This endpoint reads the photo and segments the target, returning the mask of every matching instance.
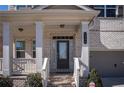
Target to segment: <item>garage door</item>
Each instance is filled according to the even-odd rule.
[[[124,76],[124,52],[116,51],[96,51],[98,52],[94,51],[90,51],[90,69],[95,68],[102,77],[114,77],[112,76],[116,77],[120,77]]]

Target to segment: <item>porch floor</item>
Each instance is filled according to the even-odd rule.
[[[71,73],[50,73],[50,79],[49,77],[48,87],[74,87],[73,83],[74,81],[73,74]]]

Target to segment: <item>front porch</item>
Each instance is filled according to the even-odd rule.
[[[50,75],[50,73],[63,72],[74,73],[73,76],[74,81],[76,86],[79,86],[79,77],[81,76],[87,77],[87,76],[89,72],[89,23],[98,12],[94,11],[94,12],[90,11],[76,10],[65,10],[57,11],[59,10],[54,10],[54,14],[52,14],[53,10],[44,10],[39,13],[39,11],[17,12],[10,12],[11,16],[8,16],[7,20],[6,18],[7,14],[6,12],[1,13],[2,20],[1,21],[2,30],[1,37],[3,50],[2,55],[0,61],[0,73],[4,75],[5,76],[22,75],[26,75],[30,73],[34,73],[38,72],[41,73],[44,81],[44,86],[47,86],[48,79]],[[30,13],[30,15],[27,14]],[[24,16],[19,16],[22,15]]]
[[[30,73],[38,73],[36,72],[42,73],[42,77],[44,78],[44,86],[48,86],[47,85],[48,80],[52,77],[50,77],[52,73],[56,73],[56,76],[58,72],[63,73],[74,73],[74,75],[71,75],[71,76],[70,80],[76,83],[76,86],[79,86],[79,77],[83,75],[79,73],[83,73],[80,69],[82,68],[77,57],[75,60],[76,55],[78,57],[82,56],[81,55],[81,37],[80,33],[87,30],[85,30],[77,25],[68,25],[63,28],[60,28],[58,25],[57,27],[53,25],[54,26],[44,26],[46,27],[44,33],[43,31],[41,36],[39,36],[39,33],[35,33],[35,31],[31,29],[30,28],[30,33],[33,33],[28,35],[29,27],[35,27],[32,25],[27,25],[26,24],[20,27],[24,28],[24,31],[21,32],[17,30],[17,27],[19,26],[15,26],[11,25],[12,29],[13,32],[9,33],[8,36],[10,36],[11,40],[9,44],[7,45],[9,50],[7,52],[5,46],[3,42],[3,58],[0,59],[0,71],[3,75],[12,77],[15,76],[25,76]],[[88,22],[83,22],[82,26],[84,26],[84,25],[88,27]],[[58,54],[58,50],[62,52],[64,52],[64,55],[60,54]],[[63,59],[61,60],[60,58],[58,61],[58,55],[61,55]],[[65,60],[65,64],[58,64],[58,62],[64,62]],[[6,54],[10,55],[9,56],[8,60],[6,61],[7,56]],[[8,65],[7,69],[5,69],[5,65],[6,67],[8,63],[9,67]],[[39,47],[39,44],[44,45]],[[26,25],[27,27],[28,29],[25,28]],[[65,53],[65,51],[68,51],[68,54],[67,52]],[[43,41],[43,44],[40,43]],[[64,47],[69,47],[67,48],[63,49],[65,48]],[[88,72],[84,73],[86,74],[87,73],[88,75]],[[62,47],[62,44],[63,45],[65,46]],[[39,26],[42,27],[42,25]],[[43,38],[40,37],[44,36],[43,37]],[[68,60],[66,59],[67,57],[68,59]],[[41,29],[40,32],[41,34]],[[35,41],[36,43],[33,42]],[[43,48],[42,50],[40,49]],[[41,65],[38,64],[40,63]],[[42,56],[43,54],[43,58]],[[40,57],[40,61],[39,59]],[[68,65],[67,63],[68,61]]]

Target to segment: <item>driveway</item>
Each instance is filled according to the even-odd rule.
[[[105,77],[107,78],[102,78],[103,86],[106,87],[124,87],[124,77]]]

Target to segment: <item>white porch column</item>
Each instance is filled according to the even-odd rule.
[[[123,18],[124,16],[124,4],[123,6]]]
[[[43,55],[43,23],[39,21],[37,21],[36,24],[36,71],[40,73],[41,73],[42,69]]]
[[[10,27],[8,22],[4,22],[3,25],[3,75],[5,76],[9,76],[10,74]]]
[[[83,21],[85,22],[81,22],[81,31],[82,35],[81,33],[82,37],[82,46],[81,57],[83,67],[82,65],[81,67],[81,76],[86,77],[88,76],[89,72],[89,32],[88,23],[90,22]]]

